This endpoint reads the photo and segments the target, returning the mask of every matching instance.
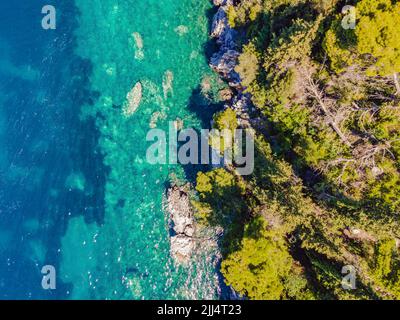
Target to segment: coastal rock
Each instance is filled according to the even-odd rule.
[[[167,191],[167,210],[170,216],[170,219],[172,223],[172,230],[177,234],[171,237],[171,256],[179,263],[187,263],[191,257],[194,247],[195,242],[193,238],[195,231],[193,212],[192,209],[189,196],[184,187],[174,186]],[[186,189],[188,189],[187,185]]]
[[[194,242],[193,238],[185,236],[186,235],[176,235],[178,236],[171,237],[171,255],[176,262],[181,263],[187,263],[189,260],[192,254],[194,247]]]
[[[217,11],[217,12],[213,19],[212,27],[211,32],[211,37],[216,38],[217,38],[221,37],[224,32],[227,27],[228,29],[228,24],[226,12],[221,8]]]
[[[235,39],[237,35],[237,32],[229,26],[227,15],[223,7],[220,7],[213,19],[211,34],[211,37],[216,38],[216,41],[221,47],[220,51],[224,52],[228,50],[232,50],[237,47]]]
[[[213,4],[216,6],[224,6],[231,5],[233,4],[233,0],[213,0]]]
[[[239,74],[234,70],[237,64],[237,60],[240,54],[234,50],[229,50],[225,52],[223,51],[218,52],[212,56],[210,63],[211,68],[222,76],[229,81],[229,85],[235,87],[240,85],[240,78]]]
[[[248,113],[251,103],[250,97],[246,94],[241,94],[236,97],[235,98],[233,102],[232,107],[239,115],[242,113]]]
[[[231,100],[234,94],[232,90],[229,88],[225,88],[219,91],[219,96],[222,101],[227,101]]]
[[[220,6],[213,19],[212,25],[211,36],[216,39],[217,44],[220,46],[219,51],[212,56],[210,60],[210,66],[218,73],[229,82],[232,87],[236,87],[239,86],[241,80],[239,75],[235,70],[238,58],[240,54],[237,50],[236,37],[237,39],[237,31],[231,28],[228,22],[226,10],[226,5],[229,5],[228,1],[217,1],[224,6]]]
[[[215,6],[219,6],[223,5],[226,0],[213,0],[214,7]]]
[[[175,186],[168,191],[168,211],[170,215],[172,221],[174,225],[173,227],[174,231],[178,234],[184,234],[186,227],[193,224],[193,215],[189,197],[187,193],[180,189],[179,187]]]

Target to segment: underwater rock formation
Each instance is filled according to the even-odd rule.
[[[130,92],[127,95],[127,102],[125,105],[124,112],[125,116],[129,117],[130,116],[135,113],[141,102],[142,98],[142,84],[139,82],[137,82]]]
[[[132,35],[134,40],[135,46],[135,59],[139,60],[143,60],[144,59],[144,55],[143,46],[144,48],[143,40],[141,36],[138,32],[134,32]]]
[[[162,86],[163,87],[164,99],[167,99],[169,95],[173,96],[173,85],[174,75],[172,71],[168,70],[164,73],[163,77]]]

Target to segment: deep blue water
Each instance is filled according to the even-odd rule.
[[[41,8],[49,2],[40,0],[12,1],[0,0],[0,6],[0,222],[0,298],[6,299],[13,298],[23,299],[32,298],[63,298],[69,284],[57,283],[57,290],[47,291],[41,288],[41,267],[47,264],[58,266],[60,261],[60,240],[66,229],[69,219],[83,213],[81,208],[88,208],[84,219],[101,222],[104,212],[102,195],[106,170],[102,165],[101,156],[96,152],[97,136],[93,121],[79,121],[80,107],[96,97],[87,89],[91,62],[85,61],[74,54],[75,41],[73,33],[77,25],[78,14],[72,1],[51,1],[57,8],[58,26],[56,30],[44,31],[41,27]],[[85,172],[85,178],[91,180],[95,189],[89,196],[64,187],[70,172]]]

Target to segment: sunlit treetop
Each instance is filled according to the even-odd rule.
[[[358,19],[355,31],[357,38],[357,49],[360,54],[371,54],[376,60],[372,67],[368,70],[370,75],[378,74],[384,76],[392,74],[396,72],[400,72],[400,2],[394,2],[387,0],[362,0],[357,5],[357,13]]]

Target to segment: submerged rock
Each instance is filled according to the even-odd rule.
[[[125,106],[124,111],[125,116],[130,116],[135,113],[141,102],[142,98],[142,84],[139,82],[137,82],[130,92],[127,95],[127,102]]]
[[[183,25],[180,25],[173,30],[180,36],[182,36],[188,33],[189,32],[189,28],[187,26]]]
[[[184,125],[184,121],[180,118],[179,117],[175,119],[174,124],[175,129],[179,131],[183,129]]]
[[[168,70],[164,73],[163,77],[162,86],[163,87],[164,99],[167,99],[169,94],[172,96],[173,94],[173,85],[174,75],[172,71]]]
[[[135,59],[139,60],[143,60],[144,59],[144,55],[143,46],[144,48],[143,40],[141,36],[138,32],[134,32],[132,35],[134,40],[135,46]]]
[[[152,129],[156,128],[157,126],[158,121],[163,120],[165,120],[167,118],[167,114],[165,112],[159,111],[157,111],[153,113],[150,120],[149,127]]]

